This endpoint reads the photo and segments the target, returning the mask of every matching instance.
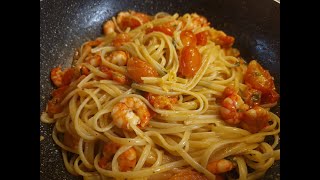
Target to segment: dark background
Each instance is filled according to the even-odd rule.
[[[201,15],[207,17],[213,27],[222,30],[236,38],[234,46],[240,50],[241,54],[247,61],[256,59],[274,76],[277,89],[280,92],[280,5],[272,0],[178,0],[174,1],[164,0],[110,0],[106,1],[100,0],[58,0],[54,1],[42,0],[40,4],[40,112],[42,112],[53,88],[50,81],[49,74],[51,69],[60,64],[65,67],[70,65],[75,48],[79,47],[83,42],[101,35],[101,25],[105,20],[114,16],[120,11],[130,10],[128,9],[139,11],[150,14],[154,14],[161,11],[172,13],[178,12],[180,14],[196,12]],[[69,174],[65,169],[63,164],[62,157],[59,147],[55,145],[51,137],[52,125],[40,123],[40,134],[46,138],[40,142],[40,179],[47,180],[80,179]],[[263,179],[280,179],[280,160],[267,172],[267,174]],[[279,115],[280,113],[280,104],[273,110]]]

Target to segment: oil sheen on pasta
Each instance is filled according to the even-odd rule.
[[[103,35],[94,40],[86,42],[76,51],[72,67],[67,68],[57,67],[51,70],[51,79],[56,88],[52,93],[52,99],[48,102],[46,110],[41,116],[42,122],[55,124],[52,136],[56,144],[61,147],[65,167],[70,174],[83,176],[86,180],[111,179],[167,179],[171,180],[186,179],[256,179],[262,177],[274,162],[280,159],[280,149],[275,149],[279,142],[280,118],[269,110],[278,103],[279,95],[275,88],[272,75],[254,60],[244,61],[240,56],[240,52],[232,47],[235,38],[211,27],[206,18],[195,13],[180,15],[160,12],[153,16],[133,11],[119,12],[119,14],[103,24]],[[270,144],[264,141],[269,135],[275,140]]]

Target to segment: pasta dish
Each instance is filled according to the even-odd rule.
[[[235,38],[211,26],[206,18],[196,13],[180,15],[160,12],[153,16],[133,11],[120,12],[102,25],[103,35],[93,40],[87,41],[76,51],[72,66],[68,68],[59,66],[51,70],[51,79],[56,88],[47,104],[46,111],[41,114],[41,122],[54,124],[52,135],[54,142],[61,147],[64,164],[68,172],[74,175],[81,176],[86,180],[123,179],[168,180],[191,179],[257,179],[263,177],[266,172],[280,157],[279,141],[280,118],[269,110],[278,103],[279,97],[275,87],[273,77],[255,60],[245,61],[240,55],[240,51],[233,47]]]

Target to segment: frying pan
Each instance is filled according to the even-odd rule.
[[[167,12],[172,14],[176,12],[180,14],[196,12],[206,17],[214,28],[222,30],[236,38],[235,47],[239,49],[243,58],[247,60],[257,59],[260,64],[267,69],[275,79],[276,89],[280,91],[280,4],[272,0],[171,0],[106,0],[57,0],[53,1],[45,0],[40,0],[40,72],[41,76],[40,81],[40,112],[44,111],[46,103],[50,97],[50,93],[53,89],[49,76],[50,70],[58,65],[66,67],[71,65],[72,58],[76,48],[81,46],[83,42],[101,35],[101,25],[105,20],[114,16],[119,12],[130,9],[150,14],[154,14],[161,11]],[[63,164],[62,157],[59,147],[55,145],[51,137],[53,125],[44,124],[40,122],[40,129],[41,135],[45,138],[40,144],[40,179],[45,180],[77,180],[82,178],[73,176],[66,171]],[[280,161],[277,161],[268,171],[263,179],[280,179]],[[280,102],[272,111],[280,115]]]

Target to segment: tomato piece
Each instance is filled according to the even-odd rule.
[[[149,28],[146,30],[147,34],[155,31],[161,32],[167,35],[172,37],[173,35],[174,28],[172,27],[160,26],[156,26],[152,28]]]
[[[189,30],[185,30],[181,32],[180,37],[181,40],[183,45],[186,46],[196,46],[197,42],[197,39],[193,32]]]
[[[197,44],[198,45],[199,45],[203,46],[207,44],[207,38],[209,34],[208,31],[203,31],[201,32],[196,34]]]
[[[277,102],[280,97],[278,93],[274,90],[272,90],[268,93],[264,94],[262,94],[261,101],[262,104],[274,103]]]
[[[262,95],[261,91],[248,87],[244,92],[243,94],[243,98],[246,104],[247,104],[252,107],[253,106],[259,105],[261,101],[261,97]]]
[[[251,86],[251,87],[260,91],[263,93],[268,93],[274,89],[274,83],[272,77],[267,70],[264,70],[263,68],[257,61],[253,60],[248,64],[248,66],[247,70],[244,76],[244,80],[245,84]]]
[[[188,46],[186,46],[182,49],[180,57],[179,73],[184,76],[189,78],[194,76],[201,66],[202,61],[200,52],[198,50],[196,47]]]
[[[141,83],[143,83],[143,80],[140,78],[143,77],[155,77],[159,76],[157,71],[148,63],[144,61],[143,61],[136,57],[133,57],[128,60],[127,65],[128,76],[133,80],[136,82]]]

